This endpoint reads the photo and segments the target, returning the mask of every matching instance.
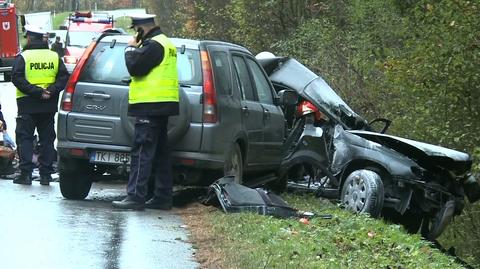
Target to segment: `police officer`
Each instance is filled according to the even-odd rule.
[[[27,43],[23,51],[16,57],[12,71],[12,81],[17,89],[17,105],[18,109],[17,122],[15,133],[18,147],[20,175],[15,178],[12,182],[19,184],[32,185],[32,171],[34,167],[32,160],[33,153],[34,133],[36,128],[38,134],[40,147],[39,160],[40,184],[49,185],[53,171],[52,164],[55,158],[54,139],[55,141],[54,118],[57,108],[59,93],[65,88],[69,75],[64,64],[57,53],[50,50],[45,36],[46,32],[37,27],[29,25],[25,26]]]
[[[113,206],[117,208],[126,209],[143,210],[145,207],[166,210],[172,209],[172,174],[167,145],[167,124],[169,115],[177,115],[179,111],[178,74],[176,63],[176,47],[154,23],[154,15],[131,16],[132,22],[131,26],[136,32],[136,37],[129,42],[125,52],[125,60],[127,68],[132,78],[129,94],[129,115],[136,117],[134,140],[131,155],[130,173],[127,188],[127,197],[121,201],[114,201]],[[148,181],[154,167],[155,182],[154,197],[145,203],[148,189]]]

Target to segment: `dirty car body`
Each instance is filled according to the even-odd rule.
[[[455,215],[462,214],[465,195],[472,204],[480,198],[479,183],[470,173],[472,161],[468,154],[453,150],[382,133],[388,128],[389,120],[379,119],[387,124],[381,132],[374,131],[371,125],[348,106],[323,79],[294,59],[278,57],[260,60],[277,90],[289,89],[297,92],[300,100],[306,100],[315,106],[323,116],[321,121],[314,119],[308,115],[295,115],[286,120],[291,123],[284,149],[284,159],[280,175],[285,181],[290,180],[290,186],[301,182],[305,188],[314,189],[319,196],[340,199],[346,208],[359,212],[366,212],[375,217],[382,215],[394,221],[401,223],[411,232],[421,231],[423,236],[432,240],[439,236]]]

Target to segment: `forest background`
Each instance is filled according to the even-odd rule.
[[[358,113],[371,120],[377,117],[384,117],[394,121],[388,133],[468,152],[474,157],[473,172],[480,178],[480,2],[461,0],[227,0],[138,0],[103,1],[59,0],[52,1],[22,0],[14,2],[23,13],[43,11],[61,12],[76,10],[106,10],[122,8],[143,7],[150,13],[157,14],[158,23],[169,36],[191,38],[222,40],[239,44],[248,48],[255,54],[266,50],[278,55],[291,56],[305,64],[326,80]],[[480,267],[480,204],[467,205],[465,214],[456,218],[439,240],[446,247],[455,247],[458,255]]]

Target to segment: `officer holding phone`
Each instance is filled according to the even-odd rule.
[[[129,115],[136,118],[134,139],[131,154],[130,174],[127,189],[127,196],[124,200],[112,202],[115,208],[125,209],[142,210],[146,207],[155,209],[168,210],[172,208],[172,174],[167,139],[167,130],[168,116],[179,114],[179,89],[176,53],[176,47],[155,24],[154,19],[155,15],[145,14],[137,16],[131,16],[132,22],[131,28],[135,29],[136,35],[129,42],[125,52],[125,62],[132,79],[129,92]],[[154,197],[145,203],[148,191],[148,183],[153,167],[155,182]]]

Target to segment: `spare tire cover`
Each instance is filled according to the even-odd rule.
[[[190,125],[191,112],[187,95],[181,87],[179,93],[179,115],[169,117],[168,127],[168,142],[170,145],[179,141]],[[134,133],[134,128],[135,118],[128,116],[128,105],[122,109],[122,114],[121,116],[124,129],[129,137],[133,139]],[[122,100],[122,104],[128,104],[128,95],[125,95],[124,100]]]

